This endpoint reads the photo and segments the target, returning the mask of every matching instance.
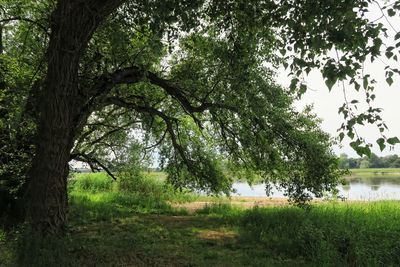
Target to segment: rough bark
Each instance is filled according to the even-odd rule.
[[[26,213],[27,219],[35,230],[43,234],[62,234],[66,221],[66,216],[68,207],[67,190],[68,163],[70,159],[70,152],[73,145],[76,125],[81,118],[80,113],[86,99],[79,94],[79,83],[78,79],[79,61],[87,46],[88,41],[100,23],[121,4],[122,0],[94,0],[90,1],[84,0],[59,0],[56,9],[52,14],[51,35],[47,55],[48,70],[40,110],[40,119],[37,136],[35,157],[31,168],[28,188]]]
[[[3,54],[3,43],[2,39],[3,31],[3,27],[0,23],[0,54]]]

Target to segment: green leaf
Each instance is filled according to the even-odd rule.
[[[386,80],[386,81],[390,87],[393,83],[393,79],[390,77],[389,76]]]
[[[388,59],[389,59],[393,56],[393,52],[389,51],[388,50],[385,54]]]
[[[385,147],[386,147],[384,138],[380,138],[376,141],[379,146],[381,151],[383,151]]]
[[[363,154],[369,157],[371,157],[371,151],[369,147],[367,146],[365,147],[363,147]]]
[[[392,46],[388,46],[390,47],[387,47],[386,51],[389,52],[393,51],[394,49],[394,47]]]
[[[400,143],[400,140],[396,137],[391,137],[393,138],[388,138],[387,141],[389,144],[394,145],[397,143]]]
[[[294,77],[291,81],[290,88],[290,90],[294,92],[296,89],[297,84],[299,81],[299,79],[295,78]]]
[[[363,79],[363,88],[366,89],[367,89],[368,85],[368,79],[369,78],[365,77]]]
[[[345,138],[344,137],[345,135],[342,131],[339,135],[340,142],[341,141]]]
[[[299,92],[299,96],[303,95],[307,90],[307,86],[305,84],[301,84],[300,87]]]
[[[325,82],[325,83],[327,86],[329,90],[330,91],[336,82],[336,79],[332,80],[334,79],[327,79]]]
[[[389,16],[392,17],[396,15],[396,14],[395,10],[391,8],[392,9],[388,9],[388,11],[387,11]]]
[[[361,142],[360,139],[357,139],[357,140],[350,143],[350,146],[356,151],[359,156],[361,156],[365,155],[369,157],[371,156],[371,151],[368,145],[364,146],[361,146]]]
[[[350,143],[350,145],[355,151],[358,146],[359,148],[360,143],[358,141],[354,141]]]

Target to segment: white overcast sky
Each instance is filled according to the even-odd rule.
[[[325,84],[319,71],[313,71],[305,79],[309,89],[302,98],[296,105],[299,109],[306,104],[314,104],[314,111],[323,121],[321,126],[323,130],[329,133],[333,136],[338,136],[337,130],[344,121],[342,114],[338,115],[338,108],[344,104],[344,97],[342,84],[335,84],[330,93]],[[376,88],[374,92],[376,96],[373,106],[384,109],[381,114],[389,129],[385,134],[388,137],[396,136],[400,138],[400,76],[394,76],[394,83],[390,86],[385,82],[384,62],[388,62],[384,55],[380,60],[376,60],[372,63],[367,61],[364,66],[364,74],[368,73],[377,80]],[[381,152],[375,140],[381,137],[376,126],[366,126],[368,127],[357,128],[359,135],[365,138],[369,143],[373,144],[372,151],[379,156],[394,154],[400,154],[400,144],[391,149],[387,147]],[[342,147],[337,146],[333,148],[336,154],[345,153],[352,157],[358,157],[355,151],[348,144],[352,141],[346,137],[342,142]],[[346,84],[346,95],[348,102],[356,98],[361,102],[366,99],[363,92],[358,93],[350,86]],[[281,71],[276,79],[284,86],[287,86],[290,82],[287,76],[287,72]],[[391,24],[396,30],[400,31],[400,14],[396,14],[396,18],[389,18]],[[369,15],[372,20],[382,17],[379,8],[375,7]],[[389,28],[389,35],[394,36],[395,32],[383,17],[380,22]],[[400,62],[392,62],[391,65],[400,69]],[[389,46],[389,40],[384,43]]]

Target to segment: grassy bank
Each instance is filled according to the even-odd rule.
[[[351,174],[348,176],[353,177],[389,177],[387,176],[394,177],[399,177],[400,179],[400,168],[369,168],[367,169],[350,169]]]
[[[11,266],[222,266],[338,266],[396,266],[400,264],[400,203],[395,201],[370,203],[338,203],[314,204],[310,210],[291,207],[257,208],[246,210],[225,204],[218,204],[201,209],[190,215],[186,210],[175,208],[168,204],[171,201],[193,201],[199,199],[190,193],[176,191],[156,179],[148,178],[135,179],[129,186],[122,186],[104,175],[96,174],[83,176],[70,181],[69,191],[70,195],[69,228],[66,236],[50,240],[35,238],[26,226],[17,226],[10,229],[0,226],[0,266]]]

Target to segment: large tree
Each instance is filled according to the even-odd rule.
[[[357,90],[363,85],[369,104],[373,99],[371,78],[362,73],[362,64],[369,56],[373,59],[380,55],[382,25],[377,22],[369,22],[365,17],[369,1],[345,0],[339,1],[315,0],[289,1],[151,1],[83,0],[33,1],[24,4],[10,0],[2,2],[0,23],[2,56],[0,63],[8,61],[7,79],[2,77],[4,100],[18,88],[21,92],[18,98],[26,107],[17,114],[30,114],[28,121],[36,131],[35,150],[27,180],[26,207],[27,219],[38,232],[61,233],[66,222],[68,161],[74,159],[107,169],[106,154],[126,152],[133,147],[128,145],[133,132],[139,133],[150,146],[158,146],[162,160],[166,162],[170,181],[178,186],[193,186],[215,192],[229,192],[230,178],[225,174],[229,171],[250,177],[255,174],[284,188],[288,196],[300,201],[310,199],[310,193],[320,196],[324,191],[334,189],[338,179],[338,161],[331,152],[329,136],[318,129],[318,120],[307,110],[300,114],[290,106],[295,97],[302,94],[307,88],[299,79],[301,74],[315,68],[321,69],[329,89],[338,81],[348,78]],[[347,123],[343,124],[341,138],[345,134],[356,140],[351,145],[361,154],[370,152],[362,139],[354,135],[354,124],[364,122],[375,123],[383,132],[386,127],[379,116],[379,110],[370,106],[366,112],[354,113],[354,102],[346,102],[341,109]],[[293,79],[289,89],[282,89],[273,81],[273,72],[281,63],[290,68]],[[397,143],[397,139],[381,137],[378,145]],[[389,84],[395,70],[388,69]],[[115,140],[125,140],[120,146]],[[396,12],[395,4],[389,13]]]

